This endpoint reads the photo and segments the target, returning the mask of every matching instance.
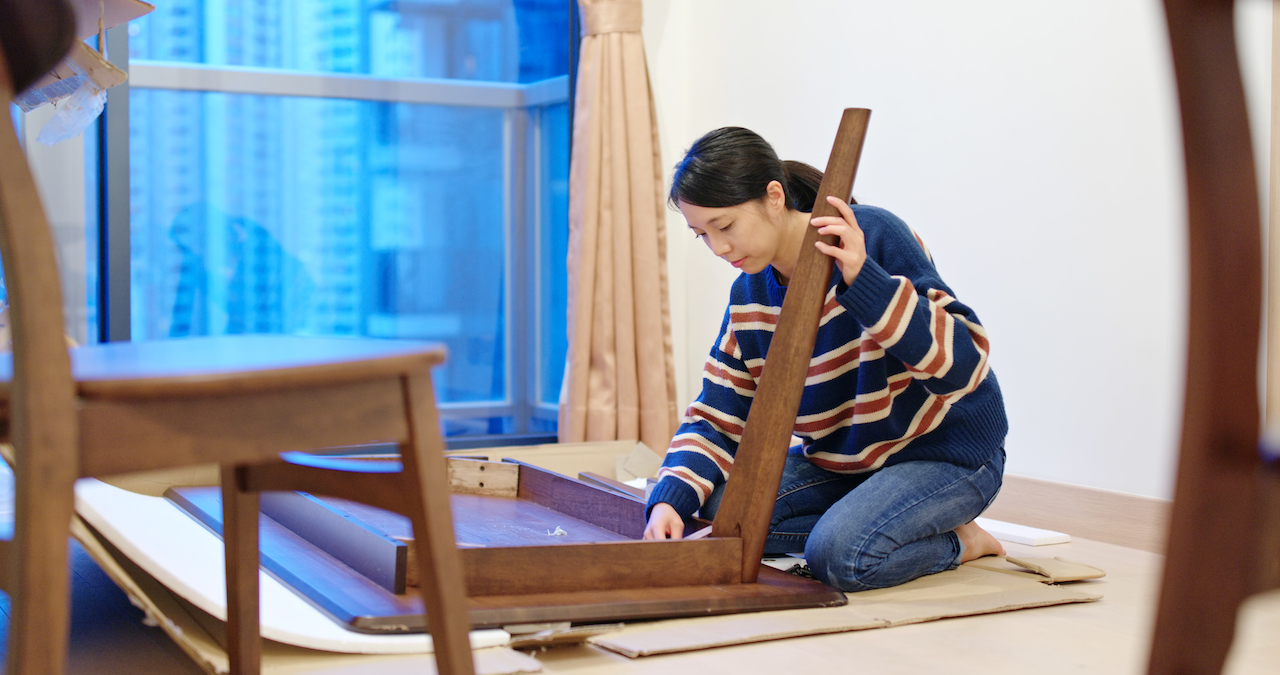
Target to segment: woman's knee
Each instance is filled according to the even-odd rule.
[[[806,563],[820,581],[844,591],[851,592],[896,586],[922,576],[952,568],[959,562],[960,550],[957,537],[951,532],[932,535],[916,541],[902,542],[881,531],[854,531],[823,527],[821,522],[809,538],[805,549]]]
[[[806,562],[818,580],[843,591],[852,592],[895,585],[880,579],[882,570],[888,557],[887,552],[880,551],[872,540],[878,538],[874,535],[862,535],[855,537],[843,536],[820,527],[814,529],[806,544],[805,551]]]

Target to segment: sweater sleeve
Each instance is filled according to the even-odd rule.
[[[988,337],[973,310],[956,299],[940,278],[923,244],[903,222],[883,209],[863,207],[855,209],[855,214],[866,235],[868,258],[853,283],[838,296],[838,301],[858,319],[868,337],[906,365],[908,371],[932,393],[957,398],[974,390],[988,376]]]
[[[733,463],[756,386],[756,378],[742,360],[742,351],[733,329],[732,307],[727,312],[718,338],[704,366],[702,392],[689,407],[681,424],[672,440],[658,475],[659,481],[649,496],[646,516],[656,503],[667,502],[683,517],[690,517],[704,504],[714,488],[726,479]]]

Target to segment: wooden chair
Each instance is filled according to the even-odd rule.
[[[2,543],[3,580],[12,602],[7,673],[48,675],[63,672],[68,626],[67,542],[75,479],[201,463],[222,464],[227,563],[228,625],[227,644],[232,674],[260,671],[257,490],[297,489],[365,501],[409,515],[415,533],[422,590],[440,673],[472,673],[465,589],[450,514],[448,484],[429,370],[445,358],[441,348],[424,343],[262,336],[103,344],[68,351],[63,342],[62,302],[51,234],[6,107],[0,126],[0,244],[12,313],[14,355],[0,365],[0,410],[8,421],[15,456],[16,518],[13,541]],[[279,452],[390,439],[400,442],[404,470],[390,473],[337,473],[281,462]],[[37,41],[7,52],[0,43],[0,100],[9,101],[14,93],[7,54],[16,55],[24,86],[53,65],[26,55],[66,53]],[[1,36],[13,35],[14,21],[40,20],[45,4],[0,0]]]
[[[1252,149],[1234,38],[1233,2],[1229,0],[1165,0],[1180,102],[1189,203],[1190,307],[1187,379],[1181,448],[1165,568],[1149,668],[1150,673],[1220,673],[1231,644],[1238,606],[1251,594],[1280,585],[1280,474],[1260,456],[1258,441],[1260,418],[1257,381],[1258,340],[1262,305],[1261,233]]]

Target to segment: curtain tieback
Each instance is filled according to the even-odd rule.
[[[580,3],[581,32],[582,36],[611,33],[640,32],[643,21],[641,0],[607,0],[590,4]]]

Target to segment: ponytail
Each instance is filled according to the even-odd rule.
[[[782,162],[787,179],[786,183],[790,208],[805,212],[812,212],[820,184],[824,173],[809,164],[792,160]]]

